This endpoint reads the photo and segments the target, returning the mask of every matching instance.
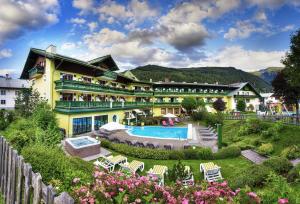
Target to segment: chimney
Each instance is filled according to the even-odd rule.
[[[169,78],[165,78],[165,82],[170,82],[170,79]]]
[[[9,74],[6,74],[5,77],[7,81],[9,78]]]
[[[52,45],[50,45],[46,48],[46,52],[54,54],[56,54],[56,46],[51,44]]]

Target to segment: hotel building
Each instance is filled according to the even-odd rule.
[[[160,116],[169,113],[180,115],[182,111],[181,102],[185,97],[194,97],[197,99],[202,99],[206,102],[208,111],[213,111],[212,102],[218,98],[222,98],[226,103],[227,111],[235,110],[237,101],[241,99],[245,100],[247,106],[252,105],[256,111],[260,103],[260,94],[248,83],[241,83],[228,85],[200,83],[168,82],[148,82],[138,80],[131,72],[117,73],[119,69],[113,58],[109,55],[97,58],[90,61],[84,61],[61,55],[56,53],[56,47],[51,45],[45,50],[31,48],[29,53],[20,78],[30,80],[32,87],[38,91],[42,97],[48,100],[50,106],[56,112],[60,127],[65,129],[67,135],[70,136],[99,129],[104,124],[111,121],[124,122],[131,121],[138,113],[152,114],[155,116]]]

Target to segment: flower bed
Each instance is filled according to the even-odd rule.
[[[217,182],[209,183],[205,182],[187,187],[182,186],[179,181],[175,185],[162,187],[157,185],[155,179],[151,181],[149,178],[144,176],[140,177],[135,176],[129,177],[120,172],[117,172],[109,174],[98,169],[96,169],[94,173],[94,181],[92,184],[80,186],[74,190],[74,198],[81,203],[100,203],[105,201],[105,203],[167,203],[172,204],[183,203],[181,204],[195,203],[204,204],[209,203],[213,204],[218,203],[230,203],[237,202],[242,203],[246,200],[252,203],[260,203],[260,199],[254,192],[246,192],[243,194],[239,193],[239,189],[234,191],[229,187],[226,181],[218,183]],[[74,183],[79,182],[79,180],[75,178]]]

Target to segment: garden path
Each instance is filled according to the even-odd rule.
[[[241,152],[242,156],[243,156],[249,160],[256,164],[260,164],[264,162],[267,158],[268,157],[265,157],[252,150],[244,150]]]

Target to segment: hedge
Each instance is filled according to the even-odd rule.
[[[200,147],[178,150],[171,150],[155,149],[136,147],[130,146],[126,144],[119,144],[111,142],[107,140],[101,140],[101,146],[122,154],[137,158],[143,159],[166,160],[170,159],[175,160],[181,159],[190,160],[194,159],[195,160],[199,159],[203,160],[216,159],[232,158],[240,156],[241,151],[240,148],[233,146],[226,147],[222,149],[216,153],[212,153],[211,148],[204,148]]]

